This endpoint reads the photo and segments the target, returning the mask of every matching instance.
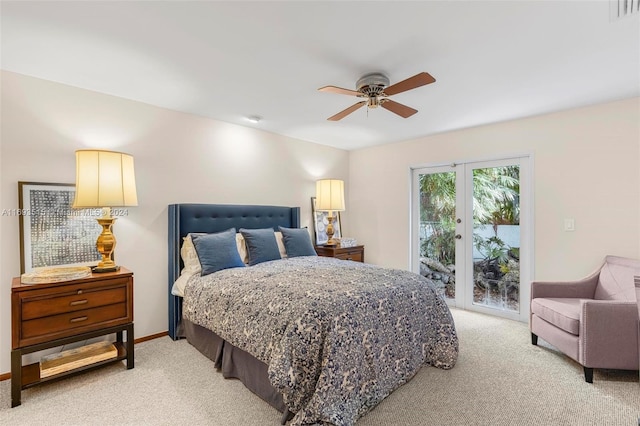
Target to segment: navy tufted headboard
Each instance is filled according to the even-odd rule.
[[[178,338],[177,328],[182,315],[182,298],[172,295],[171,291],[173,284],[178,277],[183,266],[180,254],[182,240],[188,233],[197,232],[212,233],[226,230],[234,226],[237,232],[240,228],[258,229],[263,228],[272,228],[276,231],[278,226],[293,228],[300,228],[300,207],[292,207],[247,205],[200,204],[173,204],[168,206],[168,238],[169,272],[168,277],[169,299],[169,335],[174,340]]]

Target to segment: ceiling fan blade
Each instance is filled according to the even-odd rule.
[[[407,118],[418,112],[418,111],[405,105],[396,102],[389,99],[385,99],[380,105],[384,108],[404,118]]]
[[[389,96],[419,87],[425,85],[432,83],[436,81],[431,75],[425,72],[423,72],[414,76],[394,84],[384,89],[384,93]]]
[[[361,96],[363,95],[359,92],[353,90],[347,89],[342,88],[334,86],[325,86],[320,88],[319,87],[318,91],[334,93],[341,94],[356,96]]]
[[[327,119],[327,120],[332,121],[337,121],[352,113],[366,104],[366,101],[361,101],[342,111]]]

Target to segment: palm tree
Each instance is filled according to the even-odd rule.
[[[442,173],[420,175],[421,220],[428,228],[428,237],[421,242],[421,250],[424,256],[436,260],[444,265],[455,263],[455,242],[454,238],[455,230],[455,172],[446,172]]]
[[[517,199],[519,192],[519,166],[508,166],[506,167],[501,167],[478,169],[473,170],[473,200],[474,222],[481,224],[492,224],[494,227],[500,224],[519,224],[519,203],[517,203]]]
[[[421,216],[421,221],[434,222],[440,221],[443,217],[452,218],[455,216],[455,198],[456,194],[455,185],[455,172],[443,172],[445,173],[425,174],[420,176]]]

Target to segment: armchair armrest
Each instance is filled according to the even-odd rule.
[[[533,281],[531,284],[531,299],[538,298],[579,298],[592,299],[594,296],[599,277],[599,270],[589,276],[579,280],[575,281],[554,282],[550,281]]]
[[[639,361],[638,350],[638,331],[639,323],[638,310],[636,302],[609,300],[587,300],[582,303],[580,326],[580,332],[579,355],[584,366],[594,368],[631,369],[638,369]]]

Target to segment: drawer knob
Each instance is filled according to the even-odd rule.
[[[86,316],[81,316],[83,317],[79,317],[70,319],[71,324],[72,323],[81,322],[86,320],[89,318]]]
[[[78,295],[83,293],[83,292],[80,288],[77,292]]]
[[[70,304],[70,306],[74,306],[81,305],[88,303],[88,301],[87,299],[83,299],[81,300],[71,301]]]

